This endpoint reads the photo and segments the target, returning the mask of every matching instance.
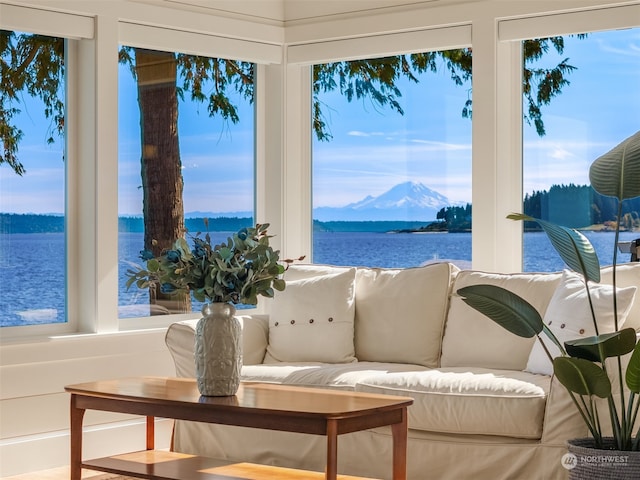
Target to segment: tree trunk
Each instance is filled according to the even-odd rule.
[[[143,194],[144,236],[144,247],[158,257],[165,249],[170,249],[176,240],[185,235],[183,197],[183,183],[178,136],[178,106],[176,82],[177,78],[176,58],[174,53],[135,49],[142,142],[141,171]],[[162,295],[157,288],[150,290],[150,303],[164,306],[172,312],[185,312],[191,310],[190,296],[186,294],[170,296]]]

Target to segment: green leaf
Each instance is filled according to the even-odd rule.
[[[129,290],[129,289],[134,282],[136,281],[136,277],[132,276],[130,277],[129,277],[126,283],[126,289]]]
[[[540,333],[543,329],[542,318],[535,308],[519,296],[501,287],[490,285],[472,285],[458,290],[457,292],[465,303],[491,319],[512,333],[521,337],[530,338]]]
[[[611,384],[609,378],[601,367],[587,360],[579,358],[563,357],[556,357],[553,362],[554,373],[560,382],[570,391],[582,395],[594,395],[604,399],[611,394]]]
[[[174,245],[174,249],[183,252],[190,252],[190,249],[187,242],[184,238],[179,238],[175,241]]]
[[[632,328],[627,328],[620,331],[598,335],[580,339],[572,340],[565,342],[566,351],[571,356],[577,358],[581,358],[592,361],[600,362],[604,359],[612,357],[618,357],[626,354],[632,351],[636,343],[636,331]],[[603,358],[599,355],[601,349]]]
[[[147,261],[147,268],[149,272],[158,272],[160,268],[160,264],[157,259],[154,258]]]
[[[278,279],[278,278],[273,280],[273,288],[276,290],[281,291],[285,290],[285,281],[282,279]]]
[[[620,201],[640,196],[640,130],[608,152],[598,158],[591,164],[589,176],[592,187],[600,194],[617,198]]]
[[[566,353],[564,347],[559,341],[555,335],[547,326],[543,324],[543,331],[548,338],[556,345],[561,352]]]
[[[506,217],[515,220],[533,221],[538,223],[544,230],[556,251],[570,269],[581,274],[587,281],[600,282],[600,264],[594,248],[587,238],[582,234],[575,230],[522,214],[511,214]]]
[[[626,382],[631,392],[640,393],[640,343],[637,343],[634,349],[628,364],[626,374]]]
[[[220,256],[223,260],[227,261],[233,257],[233,252],[230,248],[226,247],[225,247],[218,249]]]

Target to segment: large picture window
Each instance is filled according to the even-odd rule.
[[[638,47],[639,28],[625,30],[597,32],[573,36],[555,37],[554,41],[561,49],[552,49],[542,58],[530,62],[529,69],[537,74],[536,83],[557,81],[557,66],[562,65],[568,83],[564,84],[561,93],[548,104],[538,103],[544,120],[542,135],[535,121],[535,109],[524,91],[524,111],[530,121],[524,125],[523,172],[524,213],[573,228],[581,229],[593,244],[602,265],[611,264],[616,207],[613,199],[597,195],[589,185],[588,173],[591,162],[640,129],[640,55]],[[550,255],[551,247],[545,235],[526,223],[524,237],[524,271],[555,271],[563,268],[562,260],[556,255]],[[626,212],[620,240],[631,240],[640,236],[640,201],[625,202]],[[525,50],[531,42],[524,41]],[[619,257],[625,262],[630,258]]]
[[[449,260],[463,267],[471,266],[471,50],[464,49],[316,65],[314,69],[314,122],[315,138],[313,144],[313,262],[320,263],[385,267],[412,267],[439,260]]]
[[[66,305],[65,224],[65,66],[65,39],[16,31],[0,30],[0,65],[1,89],[0,132],[4,149],[0,158],[0,290],[2,297],[0,304],[0,326],[4,327],[67,323]]]
[[[123,47],[120,54],[121,62],[119,77],[119,159],[118,163],[119,255],[119,317],[124,318],[183,312],[201,309],[188,298],[165,297],[159,292],[126,287],[127,271],[134,264],[142,264],[141,252],[147,250],[156,255],[171,247],[178,237],[189,238],[199,232],[210,233],[213,243],[226,240],[230,233],[253,224],[254,212],[254,121],[253,99],[254,65],[244,62],[135,48]]]

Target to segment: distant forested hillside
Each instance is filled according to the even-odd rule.
[[[528,215],[572,228],[584,228],[594,225],[606,225],[615,220],[617,212],[616,199],[597,194],[589,185],[553,185],[548,191],[535,191],[524,198],[523,212]],[[441,231],[458,232],[470,230],[472,206],[468,204],[464,206],[451,206],[443,208],[437,213],[437,221],[432,223],[403,221],[313,221],[314,231],[355,232],[426,231]],[[64,216],[57,215],[14,214],[0,213],[0,233],[47,233],[64,232]],[[241,228],[253,225],[253,219],[249,217],[220,217],[209,219],[207,228],[204,218],[185,218],[186,229],[191,233],[202,232],[226,231],[235,232]],[[624,201],[622,227],[628,229],[640,229],[640,198]],[[139,217],[119,217],[118,222],[119,232],[144,232],[143,219]],[[525,228],[530,231],[539,228],[535,223],[526,222]]]
[[[612,229],[616,226],[613,223],[617,216],[617,202],[615,198],[602,196],[594,191],[589,185],[554,185],[547,191],[537,191],[526,195],[523,204],[523,212],[530,216],[572,228],[581,229],[593,227],[600,229]],[[399,232],[463,232],[471,230],[472,218],[472,207],[470,203],[464,206],[450,206],[442,208],[437,214],[437,221],[432,223],[398,229]],[[626,200],[623,204],[621,225],[622,229],[633,230],[640,230],[640,197],[630,200]],[[539,225],[534,222],[525,222],[525,230],[540,230]]]
[[[218,217],[208,219],[208,227],[205,223],[205,218],[185,218],[185,226],[188,232],[194,234],[198,232],[203,232],[225,231],[236,232],[242,228],[252,226],[253,224],[253,219],[249,217]],[[118,227],[120,232],[144,232],[144,225],[142,217],[120,217],[118,220],[119,225]]]
[[[14,214],[0,213],[0,233],[55,233],[64,232],[64,216],[58,215]],[[188,231],[194,234],[198,232],[231,231],[235,232],[244,227],[253,226],[253,219],[249,217],[244,218],[234,217],[221,217],[208,220],[208,229],[203,218],[185,218],[185,224]],[[144,231],[143,219],[139,217],[119,217],[118,222],[119,232],[129,232],[140,233]]]
[[[59,215],[14,214],[0,213],[0,233],[57,233],[64,232],[64,224],[65,220],[63,216]]]
[[[413,228],[406,230],[400,230],[399,233],[403,233],[407,231],[415,233],[425,232],[446,232],[455,233],[470,232],[472,227],[472,205],[468,203],[464,206],[450,206],[440,209],[437,213],[437,221],[426,225],[422,224],[419,228]]]
[[[399,221],[322,221],[314,220],[313,225],[314,231],[329,232],[385,232],[419,228],[425,222]]]
[[[615,198],[602,196],[594,191],[589,185],[554,185],[547,191],[535,191],[531,194],[526,195],[524,201],[524,212],[528,215],[572,228],[582,228],[614,221],[617,214],[617,202]],[[620,226],[629,229],[640,228],[640,197],[623,202],[623,218]],[[536,228],[537,224],[529,225],[527,221],[527,228]]]

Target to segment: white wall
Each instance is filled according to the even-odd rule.
[[[311,252],[310,201],[309,63],[318,55],[331,59],[337,50],[325,40],[338,40],[355,56],[371,56],[391,47],[415,36],[432,48],[471,43],[474,54],[473,198],[474,210],[474,267],[489,270],[519,270],[519,230],[515,223],[503,220],[506,213],[520,208],[521,199],[518,132],[520,93],[512,88],[520,59],[510,40],[516,39],[518,32],[540,32],[543,25],[549,34],[640,25],[640,3],[605,0],[511,1],[436,1],[389,9],[380,2],[345,2],[336,15],[328,15],[326,1],[322,7],[304,2],[287,3],[281,12],[249,15],[245,4],[233,13],[233,2],[215,1],[216,9],[202,8],[204,1],[194,0],[199,8],[176,11],[141,1],[0,0],[0,27],[53,34],[66,32],[79,22],[39,21],[40,12],[82,15],[91,28],[76,32],[81,41],[74,61],[82,62],[75,83],[82,101],[72,107],[80,135],[71,138],[69,165],[74,165],[69,194],[75,201],[69,239],[80,259],[72,261],[71,326],[66,335],[13,336],[0,330],[0,471],[1,477],[68,464],[68,395],[62,390],[65,384],[132,375],[173,375],[173,366],[163,342],[167,319],[128,322],[141,330],[125,330],[117,318],[117,241],[117,214],[113,194],[117,189],[117,54],[118,40],[172,49],[178,45],[213,55],[231,55],[258,62],[257,130],[257,221],[270,221],[285,257]],[[93,457],[144,447],[143,419],[88,413],[85,455]],[[170,421],[159,424],[159,446],[169,445]],[[627,9],[589,12],[594,8],[623,4]],[[16,13],[14,6],[36,6],[35,11]],[[360,8],[377,7],[361,15],[353,15],[356,3]],[[587,13],[571,17],[566,13],[586,9]],[[375,34],[378,38],[361,40]],[[553,14],[540,20],[535,17]]]
[[[149,331],[109,334],[76,335],[42,338],[11,344],[3,344],[0,348],[0,475],[7,476],[69,464],[69,395],[64,392],[64,385],[127,376],[174,376],[173,362],[164,344],[164,328]],[[84,424],[88,427],[84,445],[86,458],[145,449],[144,418],[88,411]],[[157,447],[169,446],[171,422],[163,420],[157,422]]]

